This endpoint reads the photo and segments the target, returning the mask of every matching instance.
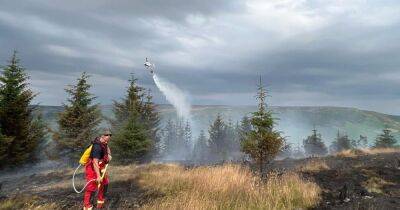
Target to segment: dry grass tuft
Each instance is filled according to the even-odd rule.
[[[108,167],[107,172],[109,174],[111,183],[112,182],[115,181],[124,181],[135,178],[136,174],[137,174],[136,171],[138,168],[138,166],[133,164],[124,166],[113,166],[111,163]]]
[[[39,203],[40,199],[40,198],[36,196],[32,196],[20,195],[20,196],[12,198],[8,198],[0,201],[0,210],[4,209],[11,210],[27,209],[40,210],[57,209],[61,209],[55,203],[41,204]]]
[[[335,155],[338,157],[354,157],[363,155],[367,155],[368,154],[366,150],[367,149],[350,149],[348,150],[344,150],[336,153]]]
[[[366,181],[362,183],[362,187],[363,185],[367,191],[371,193],[382,193],[382,190],[385,185],[392,185],[395,183],[391,183],[384,180],[378,177],[371,177]]]
[[[304,172],[317,172],[323,170],[329,170],[330,168],[326,163],[324,160],[318,159],[311,159],[304,164],[297,167],[297,171]]]
[[[143,209],[284,209],[307,208],[314,206],[319,202],[320,188],[315,184],[304,180],[294,173],[289,173],[279,176],[276,174],[270,174],[267,182],[261,182],[259,178],[253,175],[249,170],[237,165],[228,165],[213,167],[202,167],[186,170],[181,166],[170,164],[152,164],[141,168],[138,177],[139,184],[149,192],[159,197],[143,207]]]
[[[364,149],[364,151],[365,151],[369,154],[387,153],[393,153],[400,152],[400,148],[374,148],[372,149]]]
[[[335,154],[336,156],[341,157],[354,157],[358,156],[376,154],[387,153],[391,153],[400,152],[400,148],[364,148],[362,149],[354,149],[344,150]]]

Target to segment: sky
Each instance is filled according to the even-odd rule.
[[[256,84],[260,75],[269,93],[268,104],[274,106],[344,106],[400,115],[400,2],[396,0],[272,0],[268,1],[254,0],[169,0],[148,0],[144,1],[130,0],[108,1],[104,0],[66,1],[40,0],[0,0],[0,65],[6,65],[14,50],[18,50],[18,56],[30,77],[30,88],[39,93],[34,102],[43,105],[60,105],[66,101],[65,87],[76,82],[77,77],[84,71],[90,74],[91,92],[98,97],[97,102],[108,105],[124,96],[130,74],[134,73],[140,85],[151,90],[156,103],[167,103],[143,65],[145,57],[150,57],[156,66],[156,71],[159,76],[173,83],[187,94],[192,104],[245,105],[255,105]]]

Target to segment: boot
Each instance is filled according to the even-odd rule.
[[[97,203],[97,207],[95,208],[99,209],[102,209],[104,206],[104,201],[102,201],[98,200]]]

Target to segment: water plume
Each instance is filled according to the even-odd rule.
[[[156,85],[159,89],[164,95],[166,97],[167,101],[173,105],[177,112],[178,117],[186,120],[191,121],[191,117],[190,112],[191,106],[184,92],[178,88],[178,87],[173,84],[162,78],[161,78],[154,73],[153,76],[154,81]]]

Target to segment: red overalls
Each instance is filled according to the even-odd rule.
[[[85,190],[84,199],[84,209],[91,209],[92,207],[91,200],[96,191],[98,190],[97,201],[97,208],[102,208],[105,200],[104,194],[107,189],[109,181],[106,173],[100,184],[100,187],[98,187],[98,183],[95,181],[91,181],[87,186]],[[88,163],[85,165],[86,181],[89,182],[89,181],[97,178],[96,172],[95,172],[93,164],[93,160],[94,159],[90,158]],[[101,145],[103,152],[104,156],[103,157],[99,162],[99,166],[100,174],[103,175],[105,166],[108,162],[108,158],[107,147],[108,146],[101,143],[98,143]]]

